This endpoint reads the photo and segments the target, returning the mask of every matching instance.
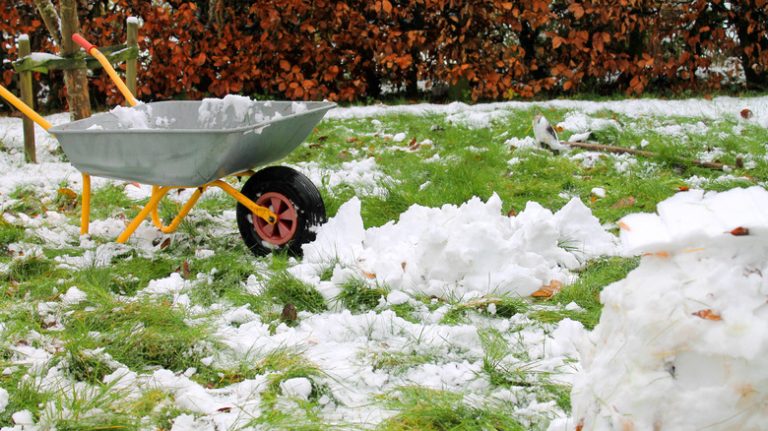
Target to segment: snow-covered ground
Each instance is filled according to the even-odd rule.
[[[515,217],[502,214],[499,196],[436,208],[413,205],[395,221],[365,230],[357,197],[344,204],[328,223],[319,228],[316,242],[305,246],[305,259],[290,264],[289,273],[317,288],[331,307],[323,313],[301,312],[298,326],[273,325],[248,308],[219,302],[206,309],[189,299],[197,287],[213,282],[213,273],[184,279],[177,272],[151,282],[126,302],[142,298],[171,298],[170,304],[212,324],[218,346],[205,346],[204,364],[221,368],[256,361],[279,348],[299,352],[319,369],[318,375],[281,381],[279,407],[300,413],[300,403],[315,395],[321,415],[327,422],[372,427],[396,413],[375,399],[412,385],[464,393],[469,404],[508,411],[527,429],[573,430],[658,429],[763,429],[768,422],[768,375],[759,362],[768,349],[766,326],[768,208],[768,192],[757,187],[715,194],[691,189],[658,205],[658,214],[636,214],[622,218],[620,239],[609,232],[578,197],[555,213],[532,201]],[[736,119],[746,106],[754,115],[748,121],[768,128],[768,98],[675,101],[643,100],[612,102],[557,101],[537,103],[512,102],[469,106],[464,104],[337,108],[327,115],[331,119],[374,118],[393,113],[444,115],[451,123],[480,129],[516,110],[533,107],[571,109],[560,127],[577,134],[615,125],[612,121],[589,116],[604,109],[632,117],[695,117],[709,120]],[[262,397],[269,385],[268,373],[220,388],[208,388],[191,379],[197,371],[133,370],[97,351],[112,370],[103,380],[123,400],[135,400],[150,389],[169,393],[174,406],[184,412],[171,420],[175,431],[239,429],[263,414]],[[599,325],[591,332],[570,319],[547,325],[522,314],[498,319],[494,297],[527,296],[544,287],[570,283],[578,277],[577,271],[595,257],[645,254],[639,267],[626,278],[605,288],[601,298],[605,306]],[[0,208],[12,206],[11,194],[22,186],[52,202],[61,186],[80,190],[80,174],[61,158],[56,140],[37,129],[39,166],[23,164],[20,119],[0,117]],[[103,244],[78,234],[78,229],[56,211],[34,217],[3,212],[4,220],[22,226],[52,248],[82,247],[84,255],[60,255],[55,264],[71,269],[104,265],[133,251],[150,258],[161,250],[156,244],[161,235],[145,223],[128,245]],[[54,332],[28,335],[35,343],[13,345],[12,367],[23,367],[36,388],[81,402],[101,396],[96,385],[71,379],[61,362],[51,363],[58,343]],[[482,333],[497,333],[507,347],[497,364],[574,386],[572,413],[523,384],[499,390],[481,370],[489,354]],[[373,157],[329,168],[310,162],[295,166],[329,191],[342,184],[354,188],[360,196],[387,196],[382,184],[394,180],[379,172]],[[390,289],[376,310],[354,315],[336,300],[342,284],[359,279],[372,288],[386,284]],[[35,419],[27,411],[13,412],[14,425],[1,430],[43,429],[71,414],[71,407],[50,400]],[[88,295],[74,286],[37,309],[51,329]],[[431,307],[416,297],[433,297],[433,304],[473,303],[478,310],[466,324],[451,325],[442,322],[450,306]],[[404,370],[376,366],[376,359],[390,354],[429,358]],[[92,222],[93,236],[115,236],[125,222],[117,217]],[[94,187],[117,184],[136,199],[147,196],[148,188],[95,178]],[[20,243],[10,245],[19,259],[41,253],[40,244]],[[418,323],[399,317],[388,306],[410,305]],[[259,278],[253,276],[244,287],[255,295],[264,290]],[[233,211],[214,216],[218,225],[234,226]],[[523,137],[510,137],[508,146],[531,146]],[[0,413],[8,406],[8,391],[0,388]],[[682,131],[660,124],[658,133],[676,134]],[[55,125],[67,121],[65,113],[48,117]],[[703,124],[686,125],[689,134],[708,126]],[[598,199],[606,190],[592,190]],[[265,268],[256,262],[254,274]]]

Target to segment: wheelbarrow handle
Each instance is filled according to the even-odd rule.
[[[76,33],[72,35],[72,40],[77,44],[83,48],[88,54],[91,54],[91,50],[97,47],[95,46],[89,42],[79,34]]]
[[[130,106],[136,106],[138,102],[122,80],[117,74],[108,60],[98,49],[79,34],[75,33],[71,37],[73,41],[85,49],[87,53],[95,58],[101,65],[123,95]]]

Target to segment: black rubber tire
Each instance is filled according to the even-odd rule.
[[[255,229],[253,223],[253,214],[243,204],[237,203],[236,214],[237,222],[240,233],[247,247],[257,256],[264,256],[274,252],[281,252],[286,251],[291,255],[298,257],[302,255],[301,246],[314,240],[316,235],[313,229],[327,221],[323,200],[316,186],[304,175],[290,168],[281,166],[272,166],[257,172],[249,178],[242,188],[241,192],[255,203],[262,194],[271,192],[281,194],[290,200],[296,210],[297,218],[297,227],[293,236],[287,243],[280,245],[271,244],[265,246],[265,241]]]

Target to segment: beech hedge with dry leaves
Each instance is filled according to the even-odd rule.
[[[130,0],[80,2],[81,23],[88,38],[103,46],[123,43],[125,19],[131,15],[144,20],[140,33],[141,61],[139,97],[145,100],[215,96],[237,93],[275,98],[350,101],[380,97],[383,88],[401,90],[409,97],[416,97],[418,80],[443,89],[451,87],[464,90],[460,97],[476,100],[498,100],[587,91],[640,94],[646,91],[718,90],[741,74],[747,79],[738,85],[768,89],[768,0],[508,0],[259,0],[251,2],[220,0],[150,2]],[[2,59],[16,59],[15,35],[29,33],[35,50],[56,52],[31,0],[0,0],[0,29],[6,36],[0,45]],[[117,103],[121,100],[108,78],[98,71],[92,80],[93,98],[102,103]],[[63,104],[61,78],[54,72],[37,78],[50,88],[49,108]],[[13,73],[6,64],[1,77],[4,84],[13,86]]]

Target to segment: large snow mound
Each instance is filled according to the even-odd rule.
[[[623,280],[608,286],[601,295],[604,308],[599,323],[579,347],[583,371],[575,380],[572,396],[574,422],[589,430],[753,430],[764,429],[768,421],[768,369],[764,365],[768,352],[768,229],[768,191],[757,187],[719,193],[685,192],[658,204],[658,214],[631,215],[621,221],[630,229],[622,232],[622,241],[627,248],[646,253],[638,267]]]
[[[617,253],[617,239],[603,229],[598,221],[580,200],[574,199],[555,214],[532,201],[516,218],[502,214],[502,201],[495,193],[486,203],[475,197],[460,206],[450,205],[434,208],[413,205],[396,220],[377,228],[364,229],[358,199],[354,198],[342,206],[335,217],[319,229],[316,241],[304,246],[304,262],[292,268],[294,274],[320,287],[326,297],[334,297],[338,285],[352,277],[364,278],[410,294],[420,294],[447,299],[463,299],[492,294],[511,294],[528,295],[554,280],[565,284],[575,277],[570,271],[579,267],[589,258]],[[330,265],[336,265],[330,282],[321,282],[318,275]]]

